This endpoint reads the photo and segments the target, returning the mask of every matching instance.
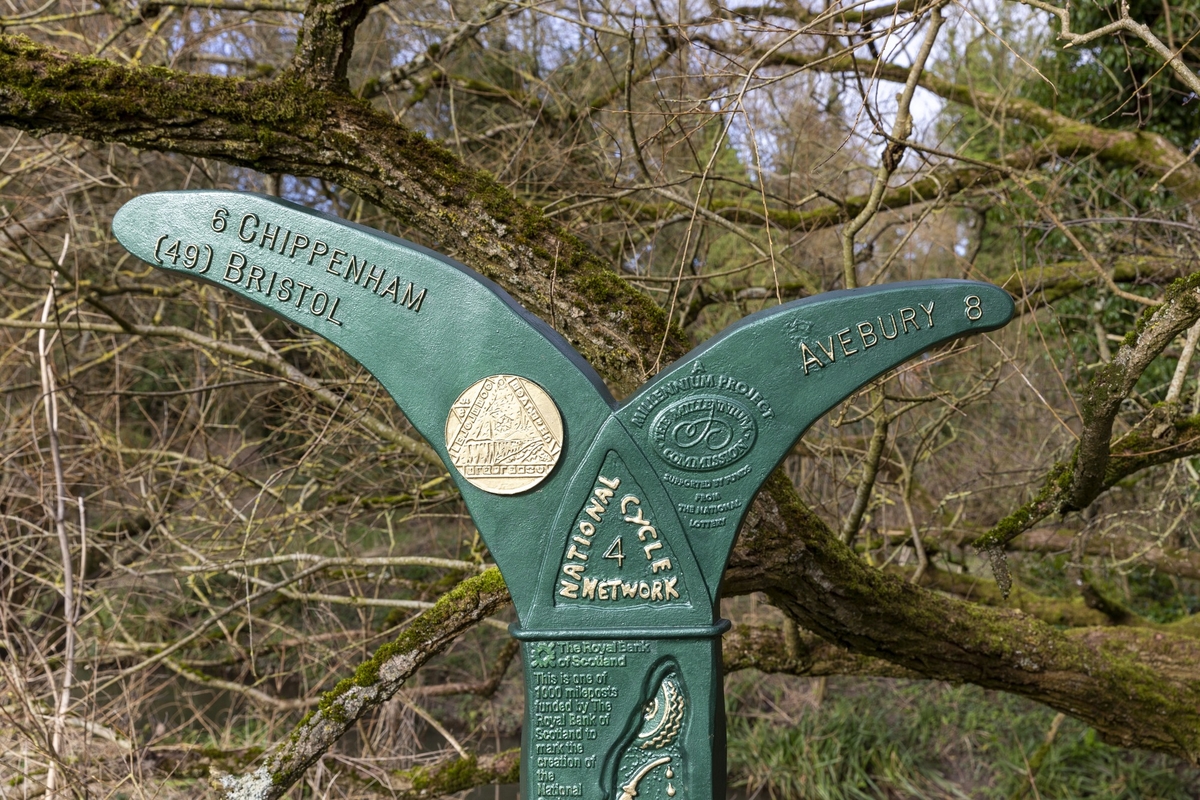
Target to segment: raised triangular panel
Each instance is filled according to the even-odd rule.
[[[674,515],[669,507],[657,509],[622,458],[614,451],[609,450],[587,496],[568,531],[558,571],[554,603],[558,606],[571,605],[592,607],[623,608],[688,604],[687,579],[672,541],[678,534]]]

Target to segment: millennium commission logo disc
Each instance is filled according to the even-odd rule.
[[[720,395],[695,395],[671,402],[654,417],[650,427],[651,439],[659,455],[668,462],[681,469],[692,471],[707,471],[721,469],[739,460],[751,450],[757,435],[757,425],[751,412],[738,402]]]
[[[562,420],[556,405],[542,387],[530,380],[512,375],[493,375],[477,381],[464,391],[452,405],[446,423],[446,445],[452,464],[467,481],[478,488],[493,494],[513,495],[535,487],[552,472],[561,454],[563,438]]]

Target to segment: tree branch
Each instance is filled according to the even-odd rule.
[[[1083,34],[1071,32],[1070,4],[1061,8],[1040,0],[1018,0],[1024,4],[1049,12],[1058,18],[1061,24],[1059,39],[1066,41],[1069,46],[1086,43],[1095,39],[1123,31],[1131,33],[1140,38],[1147,44],[1194,94],[1200,95],[1200,77],[1187,66],[1177,53],[1168,48],[1152,31],[1148,25],[1130,18],[1128,2],[1118,3],[1119,18],[1110,24]]]
[[[506,287],[532,311],[557,322],[560,333],[606,377],[617,395],[628,393],[645,381],[649,367],[644,354],[658,353],[665,336],[664,360],[671,360],[686,351],[686,338],[651,300],[630,287],[580,240],[536,209],[522,203],[492,179],[465,167],[446,149],[351,97],[316,90],[288,76],[274,81],[253,81],[120,66],[104,60],[73,56],[17,36],[0,36],[0,123],[25,130],[71,132],[90,138],[220,160],[266,172],[304,175],[325,179],[354,191],[425,235],[426,241]],[[558,253],[555,293],[535,291],[539,266],[553,262]]]
[[[926,71],[920,77],[919,86],[949,101],[975,108],[986,115],[998,119],[1015,119],[1047,132],[1040,148],[1063,157],[1076,157],[1092,155],[1105,162],[1131,167],[1158,178],[1183,201],[1200,200],[1200,166],[1162,135],[1153,132],[1111,130],[1088,124],[1046,108],[1026,99],[999,95],[950,81]],[[884,62],[854,59],[848,54],[825,58],[791,52],[777,51],[767,56],[764,65],[797,67],[825,72],[857,72],[869,78],[904,83],[909,76],[909,68]],[[713,49],[722,50],[722,43],[698,38]],[[753,58],[754,53],[742,54]]]
[[[985,549],[1003,548],[1011,541],[1049,516],[1084,507],[1075,505],[1078,500],[1075,487],[1085,481],[1091,498],[1088,503],[1119,482],[1143,469],[1200,454],[1200,417],[1171,418],[1171,409],[1157,409],[1114,443],[1100,442],[1101,433],[1094,431],[1088,437],[1086,452],[1082,437],[1070,462],[1056,464],[1048,473],[1035,496],[975,540],[974,546]],[[1081,455],[1091,460],[1087,478],[1078,478]],[[1093,415],[1093,425],[1107,428],[1111,435],[1112,418],[1105,425]],[[1095,476],[1098,466],[1101,477],[1097,484]]]
[[[72,322],[72,330],[113,334],[122,333],[146,337],[175,338],[186,341],[203,349],[256,363],[276,371],[294,384],[304,387],[316,398],[331,408],[351,413],[356,421],[368,430],[403,451],[415,455],[433,466],[444,468],[444,464],[433,449],[424,442],[406,435],[377,417],[363,411],[339,396],[319,381],[306,375],[287,362],[270,348],[264,352],[210,337],[180,326],[99,324],[87,322]],[[41,323],[10,319],[0,319],[0,328],[57,330],[58,323]],[[190,461],[207,466],[219,466],[212,462],[200,461],[187,456],[180,456],[180,460]]]
[[[1019,587],[1006,594],[996,582],[972,575],[960,574],[938,569],[927,569],[918,583],[923,586],[986,606],[1017,609],[1049,624],[1074,628],[1111,625],[1115,622],[1106,614],[1089,606],[1082,597],[1072,600],[1042,596]]]
[[[859,655],[881,658],[930,678],[974,683],[1023,695],[1080,718],[1097,729],[1105,739],[1118,744],[1164,751],[1195,762],[1200,754],[1200,687],[1192,679],[1200,643],[1193,637],[1134,627],[1092,627],[1063,631],[1017,610],[981,607],[943,596],[870,568],[798,500],[786,476],[773,474],[751,511],[726,573],[725,594],[760,590],[804,628]]]
[[[460,24],[443,40],[404,64],[393,68],[374,79],[367,81],[359,91],[359,96],[365,99],[371,99],[396,87],[406,86],[413,75],[434,63],[435,58],[444,58],[473,36],[488,23],[500,15],[511,5],[510,0],[492,0],[469,20]]]
[[[878,199],[877,211],[896,210],[996,184],[1008,178],[1012,170],[1030,169],[1049,160],[1051,153],[1025,148],[1006,157],[993,168],[975,165],[951,167],[939,166],[927,172],[925,176],[884,191]],[[872,201],[871,194],[848,197],[839,202],[804,211],[781,208],[768,208],[765,215],[761,205],[748,206],[736,201],[713,199],[706,205],[710,211],[728,221],[744,225],[770,225],[782,230],[809,231],[840,225],[860,214]],[[655,206],[639,202],[634,209],[634,217],[638,221],[661,224],[680,209],[674,205]],[[687,222],[690,214],[679,214],[675,222]]]
[[[888,182],[900,164],[906,148],[895,141],[908,139],[912,132],[912,120],[910,108],[915,91],[944,20],[940,4],[935,4],[931,10],[925,38],[904,81],[904,89],[897,99],[897,111],[890,139],[884,146],[867,201],[857,215],[843,226],[841,231],[842,245],[843,287],[849,289],[858,287],[855,251],[855,237],[879,212]]]
[[[399,773],[397,781],[390,781],[389,796],[401,800],[427,800],[457,793],[480,786],[515,783],[519,780],[520,748],[514,748],[497,754],[480,756],[472,754],[430,766],[419,766]]]
[[[1019,269],[997,283],[1009,291],[1017,301],[1019,309],[1026,312],[1054,302],[1070,295],[1087,286],[1099,284],[1101,280],[1089,264],[1079,261],[1064,261]],[[1121,255],[1107,265],[1114,282],[1138,285],[1162,285],[1195,271],[1196,261],[1177,257]]]
[[[724,669],[727,674],[746,669],[755,669],[765,673],[784,674],[806,677],[852,675],[868,677],[922,678],[920,673],[901,667],[879,658],[858,655],[818,637],[807,631],[800,631],[792,647],[788,647],[782,630],[766,626],[738,625],[722,638],[722,652]]]
[[[452,683],[415,687],[409,690],[408,694],[414,696],[449,696],[461,694],[469,694],[484,698],[492,697],[496,693],[519,649],[519,640],[509,639],[502,648],[491,670],[491,674],[485,681],[472,683]]]
[[[1013,540],[1008,546],[1014,550],[1045,553],[1070,553],[1074,551],[1078,538],[1083,537],[1081,554],[1121,562],[1134,562],[1144,564],[1162,573],[1192,580],[1200,580],[1200,553],[1193,550],[1169,547],[1167,543],[1110,533],[1096,534],[1053,528],[1036,528]]]
[[[858,10],[850,10],[834,9],[815,14],[795,3],[789,3],[785,6],[775,5],[753,5],[719,10],[723,12],[722,16],[734,16],[744,18],[760,19],[769,16],[774,16],[788,18],[802,25],[807,25],[822,19],[833,19],[848,24],[862,24],[915,11],[919,4],[919,0],[900,0],[899,2]],[[863,4],[854,4],[859,7]]]
[[[370,9],[384,0],[308,0],[301,29],[298,33],[295,53],[289,71],[313,88],[324,91],[349,92],[347,70],[352,53],[356,31]]]
[[[1063,510],[1077,510],[1087,507],[1107,486],[1110,444],[1114,419],[1121,405],[1145,370],[1167,345],[1200,318],[1200,289],[1195,288],[1197,280],[1181,279],[1169,289],[1164,303],[1143,313],[1136,330],[1130,334],[1109,363],[1097,367],[1088,385],[1081,407],[1083,427],[1074,457],[1074,468]],[[1127,456],[1137,462],[1145,453],[1141,451]]]
[[[498,570],[493,569],[466,580],[440,598],[434,607],[416,617],[396,640],[380,648],[371,659],[360,666],[353,677],[345,679],[320,699],[317,710],[303,720],[288,739],[265,756],[261,766],[253,773],[239,777],[224,775],[216,779],[227,796],[258,800],[276,800],[350,728],[366,713],[390,699],[413,673],[460,635],[509,603],[510,598]]]

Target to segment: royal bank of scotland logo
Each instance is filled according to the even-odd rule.
[[[533,668],[545,668],[553,666],[555,662],[555,647],[553,643],[547,642],[540,642],[535,644],[531,656],[531,663]]]

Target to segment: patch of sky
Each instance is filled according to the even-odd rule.
[[[809,70],[792,76],[793,68],[760,70],[748,82],[744,73],[731,73],[728,62],[706,60],[699,55],[698,63],[705,73],[717,77],[724,75],[723,86],[704,102],[712,114],[735,114],[728,124],[727,140],[748,172],[746,178],[757,185],[762,174],[770,175],[775,165],[786,163],[782,149],[789,139],[776,124],[780,114],[775,90],[781,82],[807,81],[804,91],[814,97],[829,96],[832,82],[839,80],[838,76]],[[876,129],[877,120],[889,131],[894,124],[900,85],[891,81],[871,80],[868,76],[864,81],[875,117],[865,112],[860,103],[849,102],[841,109],[850,132],[844,146],[852,151],[852,158],[870,163],[877,159],[883,142]],[[901,27],[898,32],[884,34],[876,43],[881,59],[904,66],[912,65],[920,46],[925,28]],[[945,105],[944,101],[924,89],[918,89],[910,109],[914,119],[914,136],[919,139],[921,134],[934,127]],[[733,37],[739,23],[727,20],[705,28],[706,35],[715,39]],[[856,55],[866,63],[875,59],[865,45]],[[919,156],[909,152],[905,157],[917,168]],[[842,97],[852,96],[843,92]]]
[[[293,176],[285,176],[281,182],[281,194],[284,198],[334,216],[340,216],[338,204],[330,198],[329,193],[319,180],[315,178],[300,178]]]
[[[510,24],[506,43],[514,52],[529,52],[535,57],[531,60],[537,65],[537,70],[544,75],[552,74],[563,68],[576,64],[579,53],[590,45],[586,37],[586,29],[576,24],[554,16],[537,15],[520,19],[521,24]]]
[[[407,64],[427,50],[432,41],[429,35],[424,32],[419,25],[397,26],[391,30],[388,39],[388,46],[395,49],[388,65],[394,68]]]
[[[167,43],[168,63],[174,61],[176,55],[182,52],[189,41],[191,36],[197,33],[196,19],[194,15],[185,15],[183,19],[176,22],[165,36]]]
[[[996,43],[1000,38],[999,51],[1013,63],[1025,62],[1025,69],[1032,71],[1031,57],[1022,52],[1035,52],[1050,29],[1047,15],[1041,11],[1003,4],[998,0],[968,0],[945,7],[946,21],[925,68],[931,72],[952,77],[964,63],[966,51],[982,42]],[[848,103],[844,110],[844,120],[854,129],[849,145],[856,151],[855,156],[874,162],[879,156],[883,142],[876,126],[876,120],[888,131],[893,128],[898,107],[897,99],[903,87],[900,82],[863,77],[875,116],[875,121],[863,110],[860,103]],[[904,67],[912,65],[922,44],[926,28],[922,26],[904,27],[875,41],[880,60]],[[937,146],[938,142],[930,139],[948,106],[948,101],[918,86],[910,108],[914,129],[911,138]],[[905,154],[904,168],[917,169],[926,156],[911,150]],[[865,63],[875,58],[865,45],[855,53]]]
[[[876,44],[882,61],[904,67],[911,67],[917,56],[925,36],[925,26],[903,28],[896,34],[890,34]],[[868,91],[872,96],[872,103],[881,122],[889,132],[893,129],[898,108],[899,95],[903,86],[890,81],[876,80],[869,86]],[[909,107],[913,120],[914,135],[928,128],[934,121],[944,105],[940,99],[923,89],[918,88]],[[857,125],[872,128],[873,124],[867,114],[856,114]],[[865,60],[873,58],[868,50],[861,50],[858,55]],[[947,23],[952,24],[956,8],[947,12],[951,18]],[[931,67],[936,57],[932,55],[927,66]]]
[[[615,7],[580,3],[558,9],[542,6],[537,14],[509,17],[505,43],[512,51],[532,54],[536,68],[546,73],[600,64],[616,69],[622,69],[628,50],[628,35],[632,30],[638,39],[653,42],[657,41],[656,21],[661,9],[649,0],[631,0]],[[701,18],[706,14],[698,7],[692,15],[681,9],[680,18]],[[646,47],[639,44],[639,59],[647,56]],[[601,55],[596,52],[597,48],[605,52]]]
[[[766,90],[746,92],[742,100],[739,113],[734,115],[728,130],[728,144],[736,153],[745,171],[746,181],[755,186],[760,186],[774,178],[782,177],[794,168],[789,151],[795,143],[795,133],[784,119],[786,115],[779,106],[777,96]],[[795,79],[814,83],[796,87],[796,91],[809,96],[822,96],[822,90],[812,88],[815,83],[828,86],[831,76],[806,74]]]
[[[247,68],[255,63],[260,56],[263,35],[278,43],[282,52],[290,52],[295,42],[295,30],[291,27],[266,23],[251,16],[237,15],[233,27],[214,27],[212,17],[219,13],[207,10],[188,10],[170,40],[173,60],[185,56],[185,48],[193,48],[206,57],[201,67],[209,74],[220,77],[230,77],[247,74]]]
[[[260,173],[254,170],[239,168],[233,168],[231,171],[231,181],[235,190],[245,192],[263,192],[264,188],[264,176]]]
[[[648,269],[647,265],[651,262],[653,254],[653,245],[647,242],[646,244],[633,248],[629,256],[625,261],[623,265],[624,271],[636,275],[642,275],[647,273]]]
[[[281,198],[315,209],[334,216],[340,216],[340,209],[335,201],[330,198],[330,189],[328,185],[323,186],[319,179],[306,177],[298,177],[286,174],[281,176],[279,191]],[[266,193],[268,180],[266,175],[255,170],[244,168],[231,168],[230,181],[234,190],[245,192]]]

